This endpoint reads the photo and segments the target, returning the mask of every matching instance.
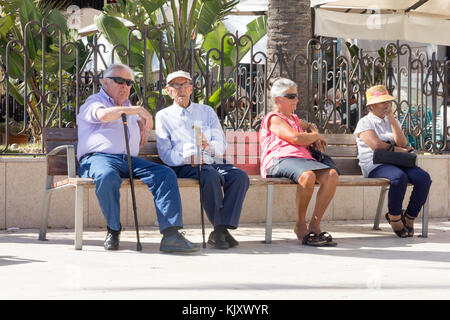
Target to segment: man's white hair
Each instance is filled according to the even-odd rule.
[[[127,70],[131,74],[132,78],[133,81],[135,76],[134,73],[134,71],[128,66],[124,64],[115,63],[117,64],[112,64],[107,67],[104,71],[103,74],[103,78],[106,78],[114,73],[114,71],[119,69],[123,69]]]
[[[272,85],[270,92],[270,93],[271,100],[274,106],[275,102],[275,97],[278,97],[283,96],[290,87],[298,87],[296,83],[293,81],[289,79],[285,78],[278,78]]]

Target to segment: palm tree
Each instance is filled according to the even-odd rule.
[[[298,84],[300,100],[297,110],[299,116],[305,117],[307,112],[306,91],[307,91],[306,76],[306,67],[305,63],[307,47],[307,43],[312,36],[310,0],[269,0],[268,7],[268,35],[267,54],[269,59],[268,66],[269,72],[272,72],[272,78],[279,76],[289,77]],[[280,74],[280,64],[282,60],[278,60],[277,54],[279,49],[288,55],[284,58],[285,64],[281,65],[282,74]]]

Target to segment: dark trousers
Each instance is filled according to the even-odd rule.
[[[213,226],[225,225],[228,228],[235,229],[238,225],[244,199],[249,186],[249,179],[246,172],[237,168],[230,164],[203,164],[201,167],[201,172],[200,187],[203,206],[209,220]],[[184,166],[172,167],[178,178],[190,178],[199,180],[199,169],[197,166],[185,165]]]
[[[428,173],[422,169],[418,167],[409,168],[405,167],[399,167],[392,165],[383,165],[385,164],[379,166],[370,172],[369,178],[386,178],[390,179],[390,187],[388,195],[388,207],[390,215],[400,215],[402,212],[402,204],[406,192],[408,181],[413,185],[413,190],[410,197],[409,203],[406,209],[407,214],[412,217],[417,217],[428,196],[429,190],[432,182]]]

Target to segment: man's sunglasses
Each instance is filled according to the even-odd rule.
[[[286,94],[282,97],[288,98],[286,99],[295,100],[293,99],[298,98],[298,95],[297,94]]]
[[[112,79],[115,83],[120,84],[124,84],[125,82],[127,86],[130,86],[133,82],[133,80],[129,79],[125,79],[121,77],[108,77],[106,78]]]

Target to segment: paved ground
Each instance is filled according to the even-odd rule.
[[[315,248],[300,245],[294,238],[292,223],[274,224],[273,244],[263,244],[264,225],[243,225],[233,233],[241,243],[239,247],[225,251],[218,251],[210,248],[204,249],[198,254],[185,255],[163,254],[159,253],[160,234],[154,227],[141,228],[142,253],[136,252],[134,228],[129,228],[122,233],[121,250],[117,252],[105,252],[102,245],[106,230],[100,229],[87,229],[84,234],[84,246],[82,251],[75,251],[73,247],[73,230],[50,230],[47,242],[37,241],[37,230],[0,230],[0,299],[168,299],[211,300],[319,299],[450,299],[450,220],[432,219],[429,226],[429,237],[400,239],[391,233],[387,223],[381,223],[382,231],[372,231],[370,221],[324,222],[323,229],[331,233],[339,244],[337,248]],[[187,238],[201,243],[201,229],[197,226],[185,226]]]

